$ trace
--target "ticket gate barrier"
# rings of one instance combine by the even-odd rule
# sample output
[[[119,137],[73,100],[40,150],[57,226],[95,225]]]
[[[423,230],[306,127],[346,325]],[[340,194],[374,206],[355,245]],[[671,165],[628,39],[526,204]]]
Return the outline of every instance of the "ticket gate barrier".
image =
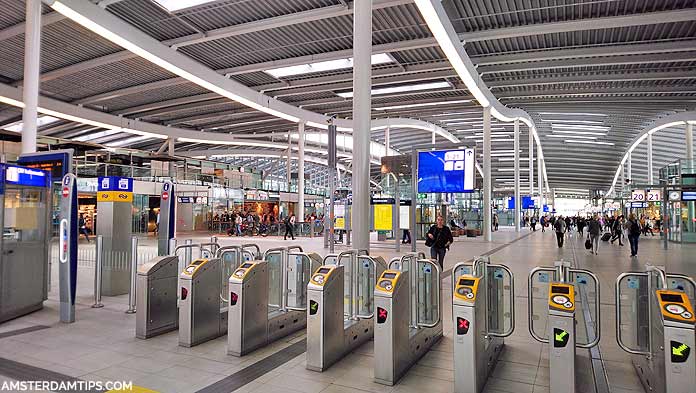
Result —
[[[387,267],[383,258],[360,254],[358,250],[348,250],[336,255],[330,255],[324,258],[324,263],[312,276],[307,288],[307,295],[309,302],[309,311],[307,315],[307,352],[306,369],[322,372],[353,350],[373,337],[374,329],[374,290],[377,279]]]
[[[504,339],[513,333],[515,325],[514,300],[514,276],[507,266],[500,264],[491,264],[489,258],[476,258],[474,263],[459,263],[453,268],[452,275],[453,288],[452,307],[454,342],[454,393],[480,393],[483,389],[488,377],[494,368],[504,345]]]
[[[568,261],[554,262],[554,267],[536,267],[530,272],[528,282],[528,309],[529,331],[533,338],[539,342],[549,344],[550,393],[576,393],[576,348],[588,349],[597,345],[601,337],[600,320],[600,293],[599,282],[595,274],[587,270],[571,268]],[[585,332],[576,328],[576,321],[586,319],[588,314],[592,316],[593,330]],[[535,314],[534,302],[542,299],[546,304],[546,313]],[[539,326],[547,327],[540,334],[537,330]],[[594,316],[588,308],[593,305]]]
[[[152,261],[140,266],[136,282],[137,294],[136,298],[137,304],[136,310],[141,310],[136,313],[136,338],[147,339],[177,329],[179,325],[179,307],[184,293],[188,298],[189,288],[178,293],[180,275],[184,270],[178,268],[180,258],[175,255],[155,257]],[[221,265],[218,281],[219,296],[222,301],[227,301],[221,297],[227,295],[227,281],[230,274],[245,260],[250,260],[260,253],[258,246],[251,244],[236,246],[217,247],[217,241],[212,241],[206,245],[215,247],[215,255],[210,255],[213,259],[212,264],[217,259]],[[213,252],[202,247],[207,244],[190,244],[181,245],[179,249],[203,248],[204,253]],[[170,250],[178,249],[175,244],[170,244]],[[195,307],[201,303],[196,303],[191,306]],[[226,312],[226,307],[219,307]],[[207,275],[205,282],[209,281]]]
[[[178,325],[177,293],[179,273],[178,266],[178,257],[170,255],[157,257],[138,267],[136,283],[136,337],[140,339],[147,339],[177,329]]]
[[[374,376],[377,383],[391,386],[442,337],[440,267],[430,259],[418,259],[418,255],[412,255],[402,260],[392,260],[388,269],[382,273],[375,287],[375,295],[376,319],[374,337]]]
[[[307,285],[311,275],[323,262],[317,253],[304,253],[301,247],[294,246],[269,249],[265,252],[263,260],[244,262],[229,278],[228,327],[228,355],[242,356],[258,348],[295,332],[305,327],[307,322],[306,314],[307,306]]]
[[[647,265],[645,272],[629,272],[619,275],[615,283],[616,299],[616,336],[619,346],[632,355],[632,363],[646,391],[658,393],[692,393],[696,388],[696,361],[692,352],[696,348],[695,335],[696,320],[693,307],[696,284],[692,278],[683,275],[666,273],[662,267]]]

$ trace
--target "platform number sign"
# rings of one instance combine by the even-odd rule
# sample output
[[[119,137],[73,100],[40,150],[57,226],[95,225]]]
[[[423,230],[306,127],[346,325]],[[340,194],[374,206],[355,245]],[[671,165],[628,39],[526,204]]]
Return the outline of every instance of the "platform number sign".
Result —
[[[646,201],[651,202],[656,202],[661,201],[661,194],[660,190],[646,190]]]
[[[632,190],[631,195],[631,200],[634,201],[641,202],[646,201],[646,191],[644,190]]]

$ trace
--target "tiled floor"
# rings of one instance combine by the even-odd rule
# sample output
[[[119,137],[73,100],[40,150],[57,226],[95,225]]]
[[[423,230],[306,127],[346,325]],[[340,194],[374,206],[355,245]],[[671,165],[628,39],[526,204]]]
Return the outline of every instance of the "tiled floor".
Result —
[[[127,300],[125,296],[104,298],[105,308],[92,310],[92,269],[82,267],[79,278],[77,322],[69,325],[59,323],[56,302],[57,274],[54,274],[54,289],[44,310],[0,325],[0,332],[38,325],[48,325],[52,328],[0,339],[0,356],[9,359],[83,379],[104,380],[131,380],[137,385],[166,393],[194,392],[234,373],[304,338],[304,332],[299,332],[242,358],[226,356],[226,337],[191,348],[180,348],[176,331],[144,341],[134,338],[135,315],[124,314]],[[557,249],[553,233],[538,232],[492,254],[492,262],[507,264],[516,275],[516,331],[506,341],[506,347],[496,368],[485,389],[488,393],[511,392],[549,392],[548,348],[530,338],[527,327],[527,274],[532,267],[539,265],[551,266],[556,259],[575,260],[578,266],[596,271],[602,280],[602,339],[600,346],[612,392],[641,392],[642,388],[626,354],[618,348],[614,338],[613,297],[613,283],[616,275],[625,270],[642,270],[642,263],[667,259],[659,241],[650,239],[642,242],[641,255],[637,260],[630,260],[627,249],[602,243],[599,257],[588,254],[582,245],[584,238],[571,238],[565,248]],[[453,392],[453,360],[451,310],[449,306],[450,282],[448,278],[443,281],[444,317],[444,337],[393,388],[373,383],[373,344],[368,342],[323,373],[306,371],[304,353],[237,390],[241,392]],[[494,243],[485,243],[480,239],[458,238],[447,257],[446,268],[514,240],[518,235],[511,231],[495,232]],[[291,244],[301,244],[306,250],[325,255],[321,239],[299,239]],[[276,238],[253,239],[264,249],[280,245],[290,244]],[[374,247],[373,254],[389,258],[397,255],[392,249]],[[224,245],[242,243],[240,239],[223,237],[219,240]],[[587,360],[587,351],[578,351],[579,361]],[[154,241],[142,241],[143,247],[154,247]],[[681,247],[679,253],[686,258],[690,254]]]

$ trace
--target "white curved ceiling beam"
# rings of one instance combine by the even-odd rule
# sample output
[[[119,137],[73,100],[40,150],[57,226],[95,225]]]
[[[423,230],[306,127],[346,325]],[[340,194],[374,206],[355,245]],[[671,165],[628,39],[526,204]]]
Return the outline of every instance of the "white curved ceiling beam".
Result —
[[[686,125],[687,123],[696,124],[696,111],[687,111],[667,116],[661,119],[655,121],[646,127],[639,136],[635,138],[627,150],[618,166],[610,189],[606,192],[605,197],[607,197],[614,192],[616,184],[620,175],[623,166],[627,160],[630,153],[632,153],[649,135],[664,129],[680,125]]]
[[[544,156],[539,137],[533,119],[524,110],[509,108],[499,102],[479,75],[475,66],[466,52],[440,0],[414,0],[416,5],[433,35],[453,67],[470,92],[483,107],[491,106],[491,115],[499,120],[509,122],[518,119],[526,124],[534,136],[538,149],[538,157],[543,160]],[[549,189],[545,163],[544,162],[543,175],[547,190]]]
[[[121,131],[127,133],[163,139],[174,138],[182,142],[190,142],[220,145],[230,145],[286,149],[288,144],[242,138],[238,138],[230,134],[222,133],[212,133],[160,125],[110,114],[67,103],[40,95],[38,111],[43,114],[96,127]],[[440,128],[439,134],[447,134],[459,141],[445,130],[432,124],[417,119],[382,119],[373,121],[372,128],[383,128],[387,126],[419,129],[433,132]],[[17,107],[24,108],[21,89],[0,83],[0,102]],[[385,152],[385,145],[371,140],[372,151]],[[373,155],[372,163],[379,165],[380,154]],[[390,148],[389,154],[399,154],[398,152]]]

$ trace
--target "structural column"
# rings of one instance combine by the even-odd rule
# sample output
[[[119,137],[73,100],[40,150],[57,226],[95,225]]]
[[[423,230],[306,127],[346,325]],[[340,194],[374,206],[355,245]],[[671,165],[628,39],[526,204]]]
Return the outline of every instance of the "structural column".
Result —
[[[686,128],[686,159],[689,160],[693,160],[694,158],[693,139],[693,124],[687,123]]]
[[[305,187],[304,168],[305,160],[304,156],[305,138],[305,123],[301,121],[298,125],[299,140],[298,138],[298,174],[297,179],[298,183],[298,208],[297,221],[299,222],[304,220],[305,214],[305,193],[304,191]]]
[[[529,140],[529,196],[533,198],[534,192],[534,164],[533,166],[534,160],[534,141],[532,128],[530,126],[529,131],[529,136],[528,134]]]
[[[520,206],[521,208],[520,191],[520,156],[519,152],[520,144],[519,125],[519,121],[517,118],[514,122],[514,216],[515,232],[520,232],[521,213]]]
[[[647,151],[648,173],[648,184],[652,185],[653,183],[653,139],[652,134],[648,134],[647,147]]]
[[[537,156],[537,183],[538,191],[539,205],[540,215],[543,214],[543,181],[544,183],[542,168],[543,162],[540,152]],[[537,151],[541,152],[541,148]]]
[[[389,154],[390,140],[390,126],[387,126],[385,130],[385,156],[388,156]]]
[[[492,181],[491,176],[491,115],[490,106],[484,108],[483,113],[483,169],[484,173],[483,178],[483,210],[484,214],[483,221],[483,230],[484,240],[488,242],[492,242],[492,219],[491,196]]]
[[[353,2],[354,12],[354,50],[353,89],[354,93],[353,104],[353,118],[354,122],[353,139],[352,214],[352,221],[354,248],[359,249],[369,249],[370,243],[370,224],[369,219],[370,197],[370,139],[371,117],[371,70],[372,34],[372,0],[357,0]]]
[[[23,89],[23,101],[25,105],[23,109],[23,124],[21,144],[21,149],[22,153],[31,153],[36,152],[37,122],[38,113],[37,111],[39,91],[40,75],[40,55],[41,33],[41,10],[42,4],[41,0],[26,0],[25,47]]]
[[[630,151],[627,156],[627,173],[629,181],[631,182],[633,181],[632,172],[632,154]]]

